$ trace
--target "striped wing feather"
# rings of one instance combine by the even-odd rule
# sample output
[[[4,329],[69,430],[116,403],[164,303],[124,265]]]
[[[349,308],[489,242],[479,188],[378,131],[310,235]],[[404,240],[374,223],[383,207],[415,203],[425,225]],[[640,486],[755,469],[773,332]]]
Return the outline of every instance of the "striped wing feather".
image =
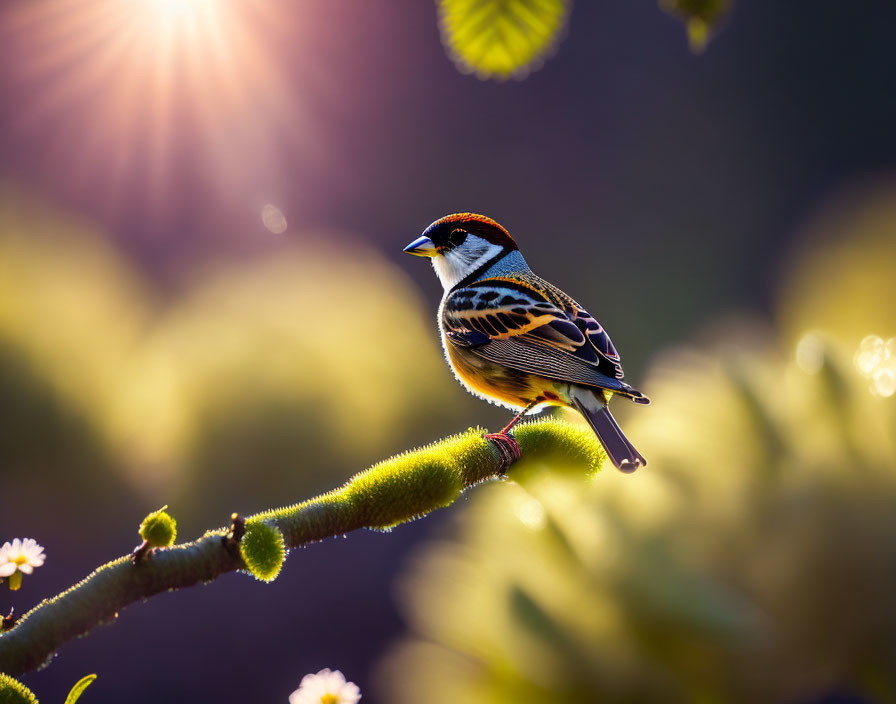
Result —
[[[445,301],[442,321],[449,341],[472,351],[481,357],[514,369],[554,379],[621,391],[631,388],[619,381],[623,375],[618,354],[608,336],[596,320],[572,299],[555,287],[532,275],[532,283],[524,279],[496,278],[484,279],[452,292]]]

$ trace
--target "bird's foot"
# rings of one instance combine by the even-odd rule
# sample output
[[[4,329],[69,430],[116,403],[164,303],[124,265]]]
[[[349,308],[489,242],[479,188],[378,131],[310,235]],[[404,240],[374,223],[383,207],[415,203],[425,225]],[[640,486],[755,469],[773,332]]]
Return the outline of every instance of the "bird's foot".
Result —
[[[485,439],[493,443],[499,451],[502,457],[502,465],[498,472],[501,475],[505,475],[509,467],[521,457],[521,451],[518,443],[509,433],[505,432],[499,433],[492,433],[484,435]]]

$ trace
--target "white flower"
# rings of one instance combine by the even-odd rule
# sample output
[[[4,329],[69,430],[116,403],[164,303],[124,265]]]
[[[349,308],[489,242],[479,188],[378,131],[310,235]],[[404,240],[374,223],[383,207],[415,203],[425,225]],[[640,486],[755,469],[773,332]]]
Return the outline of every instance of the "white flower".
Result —
[[[303,678],[299,687],[289,697],[289,704],[356,704],[362,697],[359,688],[353,682],[347,682],[343,674],[338,670],[334,671],[324,669],[315,674],[308,674]]]
[[[17,570],[25,574],[31,574],[34,567],[42,566],[45,560],[44,549],[33,539],[27,538],[23,540],[17,538],[10,542],[4,543],[0,550],[0,577],[11,577]]]

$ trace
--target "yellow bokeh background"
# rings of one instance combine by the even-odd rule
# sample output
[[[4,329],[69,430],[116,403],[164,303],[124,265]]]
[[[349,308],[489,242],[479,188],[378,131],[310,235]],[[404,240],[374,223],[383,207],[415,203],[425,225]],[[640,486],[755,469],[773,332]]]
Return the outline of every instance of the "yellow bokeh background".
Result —
[[[13,452],[24,492],[37,495],[49,477],[33,470],[38,445],[47,453],[46,472],[53,473],[53,465],[77,466],[85,484],[68,488],[90,502],[90,491],[110,481],[142,503],[169,502],[178,505],[197,529],[234,508],[246,511],[270,507],[326,489],[360,467],[419,440],[419,433],[436,421],[457,420],[452,381],[444,367],[432,322],[407,278],[359,238],[340,233],[308,232],[296,235],[299,241],[239,263],[208,264],[165,291],[145,279],[93,229],[8,189],[0,206],[0,353],[11,362],[4,368],[5,426],[20,446]],[[51,413],[83,449],[66,448],[41,435],[41,413]]]

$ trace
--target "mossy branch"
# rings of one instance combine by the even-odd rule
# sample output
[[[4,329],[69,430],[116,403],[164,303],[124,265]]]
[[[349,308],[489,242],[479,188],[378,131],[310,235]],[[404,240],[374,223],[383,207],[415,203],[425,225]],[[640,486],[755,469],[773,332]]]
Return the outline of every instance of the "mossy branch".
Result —
[[[280,565],[261,555],[262,569],[254,570],[248,557],[249,541],[245,540],[234,550],[246,527],[261,523],[282,534],[283,541],[260,530],[258,545],[272,545],[281,551],[362,528],[385,530],[451,504],[465,489],[502,474],[505,468],[500,451],[477,428],[379,463],[351,478],[343,487],[293,506],[262,512],[243,521],[235,516],[236,541],[228,528],[212,530],[193,542],[156,549],[137,562],[128,554],[98,568],[86,578],[52,599],[41,602],[0,636],[0,672],[16,675],[39,668],[65,643],[105,623],[111,623],[124,607],[153,595],[210,581],[233,570],[249,569],[266,582],[275,577]],[[535,466],[534,461],[562,458],[564,463],[596,470],[604,462],[604,452],[587,428],[551,419],[518,425],[514,435],[521,448],[523,460],[510,470],[514,477]]]

